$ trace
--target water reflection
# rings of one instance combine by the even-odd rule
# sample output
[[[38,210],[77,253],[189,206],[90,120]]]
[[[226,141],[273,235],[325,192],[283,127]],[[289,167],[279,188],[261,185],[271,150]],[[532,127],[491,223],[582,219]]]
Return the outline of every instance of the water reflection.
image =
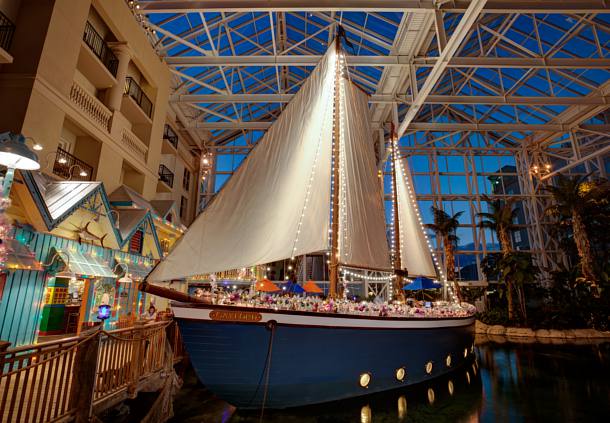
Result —
[[[263,421],[267,423],[351,423],[359,421],[365,423],[390,422],[449,422],[586,421],[606,421],[610,413],[610,384],[606,381],[610,370],[610,344],[579,346],[487,343],[476,346],[477,360],[460,367],[444,377],[419,385],[398,390],[339,402],[288,410],[266,410]],[[206,390],[191,375],[182,391],[177,395],[174,406],[176,422],[214,422],[226,421],[222,414],[226,409],[212,413],[214,407],[221,409],[220,405],[210,406],[209,393],[208,400],[199,402],[194,399]],[[259,423],[260,411],[247,412],[237,411],[229,423]]]
[[[398,417],[399,421],[403,421],[406,418],[407,414],[407,401],[405,396],[401,395],[398,399],[397,403],[398,413]]]

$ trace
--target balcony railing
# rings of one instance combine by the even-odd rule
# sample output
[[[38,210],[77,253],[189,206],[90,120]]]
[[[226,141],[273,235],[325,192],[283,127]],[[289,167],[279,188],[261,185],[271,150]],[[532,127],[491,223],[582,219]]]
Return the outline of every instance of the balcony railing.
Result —
[[[118,59],[101,36],[89,22],[87,22],[83,36],[84,42],[88,45],[91,50],[100,60],[112,75],[116,77],[118,65]]]
[[[75,82],[74,82],[71,88],[69,98],[80,110],[99,125],[106,131],[110,131],[110,125],[112,114],[112,112],[100,101]]]
[[[63,149],[58,147],[53,168],[53,173],[58,176],[66,180],[83,181],[90,181],[92,178],[93,168],[88,164]]]
[[[127,76],[125,86],[125,94],[129,95],[138,105],[146,115],[150,118],[152,117],[152,112],[153,108],[151,100],[147,96],[133,78]]]
[[[10,47],[14,33],[15,29],[14,23],[9,20],[1,11],[0,13],[0,47],[3,49],[8,51]]]
[[[174,174],[174,173],[169,170],[165,165],[161,164],[160,163],[159,170],[159,180],[160,180],[167,184],[170,188],[173,188]]]
[[[177,149],[178,147],[178,137],[177,135],[170,126],[166,124],[164,130],[163,138],[167,140]]]

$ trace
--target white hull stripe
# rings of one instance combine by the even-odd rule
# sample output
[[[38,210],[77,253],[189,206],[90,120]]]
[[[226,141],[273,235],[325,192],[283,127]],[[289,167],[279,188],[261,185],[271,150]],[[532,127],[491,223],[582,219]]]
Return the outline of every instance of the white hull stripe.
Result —
[[[470,325],[474,323],[475,319],[474,317],[466,319],[449,319],[419,320],[363,319],[364,318],[352,319],[343,317],[338,318],[323,316],[312,316],[294,315],[282,313],[268,313],[258,310],[251,310],[260,314],[262,318],[258,323],[265,323],[274,319],[279,324],[299,326],[338,327],[384,329],[406,329],[410,328],[417,329],[453,327],[461,327]],[[210,321],[214,321],[210,316],[211,309],[190,307],[181,307],[175,304],[172,308],[176,318],[183,319]]]

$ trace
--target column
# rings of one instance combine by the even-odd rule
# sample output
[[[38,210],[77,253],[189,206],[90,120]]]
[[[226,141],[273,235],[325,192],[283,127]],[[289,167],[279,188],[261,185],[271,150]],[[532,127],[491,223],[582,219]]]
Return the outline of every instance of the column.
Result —
[[[109,43],[110,46],[113,52],[116,56],[118,60],[117,72],[116,77],[117,83],[108,90],[106,97],[106,105],[113,111],[120,110],[121,106],[122,98],[125,88],[125,84],[128,67],[132,55],[132,51],[126,43]]]

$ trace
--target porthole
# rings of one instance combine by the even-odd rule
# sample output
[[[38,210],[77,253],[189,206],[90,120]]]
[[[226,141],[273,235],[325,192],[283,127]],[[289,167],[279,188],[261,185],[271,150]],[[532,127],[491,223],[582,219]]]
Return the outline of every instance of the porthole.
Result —
[[[401,368],[396,369],[395,376],[397,380],[401,382],[404,381],[406,375],[406,371],[404,367],[399,367]]]
[[[450,354],[448,355],[447,356],[445,362],[447,367],[450,367],[452,362],[452,358]]]
[[[435,399],[435,393],[433,389],[431,388],[429,388],[427,392],[428,400],[431,405],[434,403]]]
[[[425,369],[427,374],[431,374],[433,369],[433,363],[430,361],[426,364]]]
[[[370,382],[371,378],[371,374],[367,372],[363,373],[359,376],[359,385],[363,388],[367,388]]]
[[[468,353],[468,349],[466,347],[464,350],[463,356],[464,354],[464,358],[466,358]]]
[[[448,384],[448,391],[451,396],[453,395],[454,391],[454,385],[451,379],[450,381],[449,379]]]

